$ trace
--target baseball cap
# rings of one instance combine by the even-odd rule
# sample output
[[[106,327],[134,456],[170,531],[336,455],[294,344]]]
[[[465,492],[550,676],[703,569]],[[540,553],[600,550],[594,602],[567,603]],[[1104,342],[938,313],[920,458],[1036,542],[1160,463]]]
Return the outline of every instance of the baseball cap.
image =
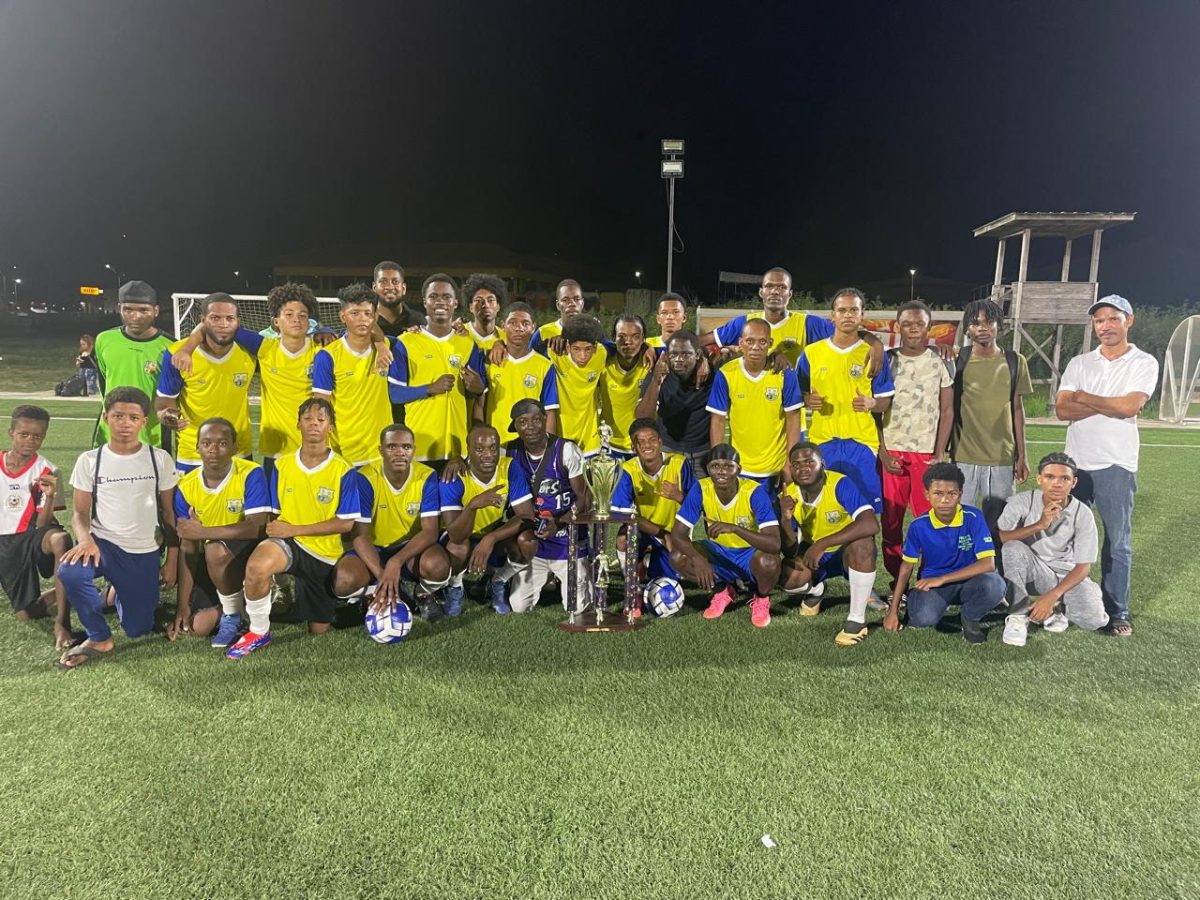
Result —
[[[119,288],[118,299],[119,303],[135,303],[157,305],[157,294],[154,288],[144,281],[136,280],[127,282]]]
[[[533,412],[539,412],[545,415],[546,409],[539,400],[529,398],[525,398],[516,402],[513,406],[511,412],[511,417],[512,421],[510,427],[515,433],[516,429],[516,420],[519,416],[529,414]]]
[[[1133,310],[1129,301],[1119,295],[1111,294],[1103,297],[1094,302],[1088,309],[1088,315],[1091,315],[1098,309],[1105,306],[1110,306],[1123,312],[1128,315],[1133,315]]]

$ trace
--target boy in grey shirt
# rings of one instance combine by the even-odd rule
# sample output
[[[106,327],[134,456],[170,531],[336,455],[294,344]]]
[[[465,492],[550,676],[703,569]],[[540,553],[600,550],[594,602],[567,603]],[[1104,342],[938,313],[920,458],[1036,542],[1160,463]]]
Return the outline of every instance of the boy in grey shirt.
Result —
[[[1008,499],[998,522],[1004,573],[1011,605],[1002,637],[1004,643],[1021,647],[1025,645],[1029,620],[1042,625],[1047,632],[1062,632],[1072,623],[1087,630],[1097,630],[1108,623],[1100,588],[1088,575],[1098,556],[1098,535],[1091,509],[1070,495],[1077,482],[1075,462],[1067,454],[1055,452],[1043,457],[1038,466],[1037,481],[1039,490],[1020,493]],[[1030,589],[1041,595],[1031,599]]]

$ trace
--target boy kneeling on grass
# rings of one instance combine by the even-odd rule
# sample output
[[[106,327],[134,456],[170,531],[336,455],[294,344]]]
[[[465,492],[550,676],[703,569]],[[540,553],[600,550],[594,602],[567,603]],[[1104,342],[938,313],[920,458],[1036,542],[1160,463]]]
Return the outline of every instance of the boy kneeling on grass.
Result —
[[[0,506],[0,584],[8,596],[17,620],[24,621],[41,618],[55,612],[54,632],[57,649],[66,649],[77,641],[70,631],[69,608],[63,595],[61,583],[55,575],[53,589],[41,593],[40,577],[53,576],[63,555],[71,546],[71,540],[57,520],[54,510],[58,487],[58,474],[55,465],[39,454],[50,422],[50,413],[39,407],[21,404],[12,411],[9,433],[12,448],[0,456],[0,492],[4,496]]]
[[[959,504],[965,479],[961,470],[953,463],[938,463],[927,468],[922,481],[932,510],[911,523],[903,546],[902,561],[884,625],[887,631],[899,631],[899,605],[908,587],[914,567],[920,565],[916,589],[907,592],[908,624],[914,627],[933,627],[939,623],[949,605],[960,603],[962,635],[971,644],[981,644],[987,639],[980,620],[1004,598],[1005,582],[995,571],[995,553],[993,541],[981,510]]]
[[[86,631],[87,640],[63,654],[56,666],[69,671],[111,652],[115,646],[94,579],[104,576],[114,589],[118,618],[128,637],[140,637],[153,631],[160,600],[160,582],[168,587],[174,583],[177,553],[173,499],[177,478],[174,462],[164,450],[140,442],[139,435],[151,412],[150,398],[138,388],[124,387],[109,391],[104,404],[104,421],[109,431],[109,442],[78,456],[70,481],[74,490],[72,524],[78,544],[63,554],[58,573],[68,602],[75,609]],[[168,545],[166,561],[159,570],[163,543]]]

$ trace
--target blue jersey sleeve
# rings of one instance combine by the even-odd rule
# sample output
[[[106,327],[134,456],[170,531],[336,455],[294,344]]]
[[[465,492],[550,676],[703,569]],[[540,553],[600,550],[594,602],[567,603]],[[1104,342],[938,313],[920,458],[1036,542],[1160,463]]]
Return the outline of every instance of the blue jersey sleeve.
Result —
[[[486,390],[487,383],[486,364],[484,355],[478,346],[474,346],[469,356],[467,363],[467,367],[473,369],[479,376]]]
[[[465,486],[461,475],[448,482],[443,482],[438,485],[440,510],[462,510],[464,505],[463,499],[465,491]]]
[[[622,471],[611,499],[611,505],[614,510],[631,513],[635,510],[634,494],[631,474],[626,471]]]
[[[370,480],[360,474],[358,482],[359,504],[359,512],[357,520],[363,523],[368,523],[373,520],[374,506],[374,488]]]
[[[176,487],[173,500],[174,511],[177,519],[181,519],[190,518],[190,512],[191,506],[180,489]]]
[[[278,495],[278,467],[272,469],[268,484],[268,495],[270,511],[279,515],[280,509]]]
[[[265,512],[269,512],[272,508],[264,470],[257,466],[247,473],[244,485],[243,508],[243,515],[250,515]]]
[[[509,506],[532,499],[532,492],[523,469],[514,459],[510,457],[508,469],[508,482],[509,486],[508,499]]]
[[[441,505],[440,484],[438,474],[435,472],[428,475],[422,489],[422,495],[420,511],[422,517],[433,516],[440,513]],[[456,483],[462,484],[460,480],[456,479]]]
[[[760,529],[773,525],[778,525],[778,517],[773,508],[770,496],[766,488],[759,484],[751,493],[750,502],[752,511],[755,519]]]
[[[696,482],[696,479],[689,461],[685,459],[680,468],[680,477],[679,490],[686,496]]]
[[[409,375],[409,363],[407,347],[402,340],[395,340],[393,348],[393,360],[388,372],[389,398],[393,404],[402,404],[424,399],[429,396],[428,385],[412,386],[408,385]]]
[[[239,327],[235,335],[235,341],[239,347],[245,350],[253,356],[257,355],[265,339],[262,335],[247,329],[243,327]]]
[[[714,330],[714,337],[719,347],[736,345],[740,338],[742,331],[747,320],[747,316],[743,314],[735,317]]]
[[[547,410],[560,408],[560,402],[557,381],[557,371],[551,366],[546,373],[543,383],[541,395],[541,400],[543,405]]]
[[[542,337],[540,327],[535,329],[530,341],[530,348],[541,355],[548,357],[548,347],[547,343]]]
[[[713,379],[706,408],[710,412],[728,416],[730,403],[728,383],[723,371],[718,370]]]
[[[912,521],[905,536],[902,552],[903,560],[915,565],[919,562],[922,552],[921,532],[924,524],[928,522],[928,515]]]
[[[891,371],[889,355],[885,352],[883,358],[883,363],[879,371],[872,380],[872,392],[874,397],[884,397],[894,395],[895,391],[895,387]]]
[[[351,469],[344,474],[340,480],[338,505],[336,515],[340,519],[358,519],[361,513],[359,482],[361,478],[357,470]]]
[[[806,343],[811,343],[831,337],[835,332],[835,328],[831,319],[827,319],[810,313],[805,313],[805,327]]]
[[[788,411],[796,410],[803,406],[803,399],[799,379],[794,369],[788,368],[783,372],[783,410]]]
[[[184,386],[182,377],[171,360],[171,352],[168,348],[163,353],[157,387],[157,393],[165,397],[175,398],[180,394]]]
[[[976,559],[981,559],[994,556],[995,552],[994,542],[983,515],[980,511],[976,510],[974,515],[968,516],[964,510],[964,516],[968,524],[968,529],[974,544]]]
[[[853,517],[856,513],[864,508],[873,509],[872,505],[863,495],[861,491],[850,478],[846,477],[839,480],[835,488],[835,496],[843,509]]]
[[[794,371],[796,375],[799,388],[802,394],[811,392],[811,368],[807,353],[802,351],[799,357]]]
[[[313,391],[328,394],[333,392],[335,384],[332,356],[325,349],[321,349],[315,354],[313,366]]]
[[[703,514],[703,499],[700,485],[697,481],[685,496],[676,518],[690,529],[695,524]]]

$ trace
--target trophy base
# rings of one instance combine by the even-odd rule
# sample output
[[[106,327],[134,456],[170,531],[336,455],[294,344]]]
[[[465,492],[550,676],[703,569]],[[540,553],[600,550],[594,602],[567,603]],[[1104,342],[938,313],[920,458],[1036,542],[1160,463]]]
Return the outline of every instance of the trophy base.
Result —
[[[604,621],[597,624],[594,611],[590,610],[578,616],[576,622],[566,621],[558,623],[558,628],[569,633],[603,633],[632,632],[645,627],[647,623],[644,617],[630,621],[626,619],[623,613],[606,614]]]

